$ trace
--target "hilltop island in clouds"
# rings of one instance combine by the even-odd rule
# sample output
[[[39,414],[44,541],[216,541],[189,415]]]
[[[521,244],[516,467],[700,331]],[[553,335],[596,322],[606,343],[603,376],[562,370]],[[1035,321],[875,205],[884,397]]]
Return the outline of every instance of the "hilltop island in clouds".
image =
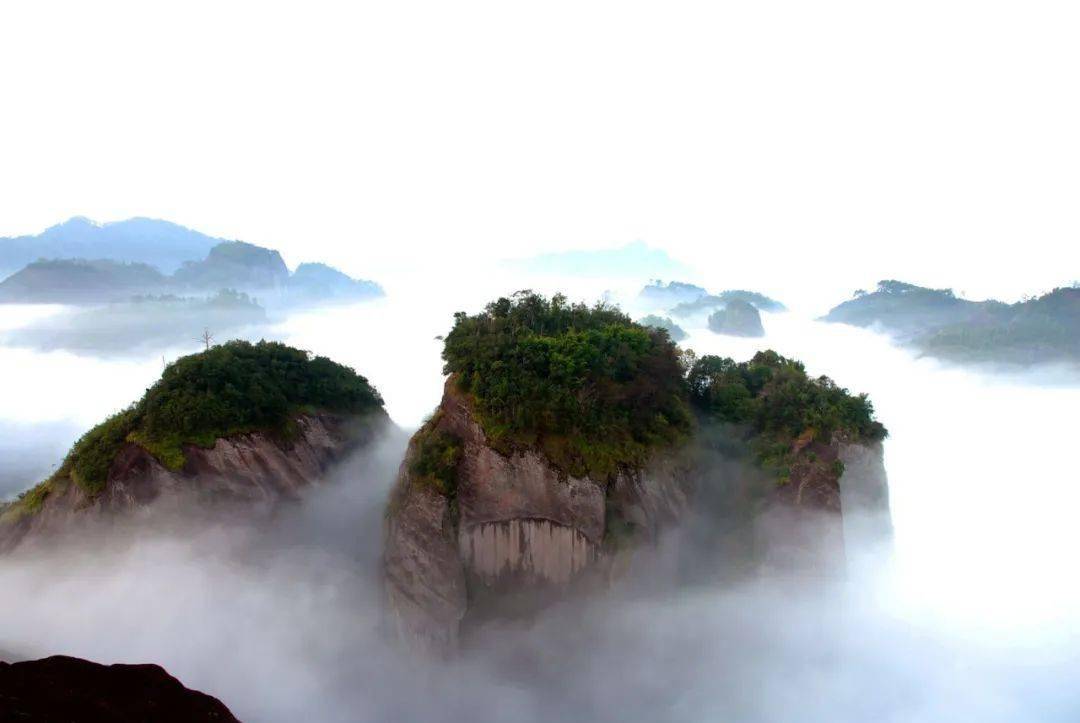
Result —
[[[857,291],[853,298],[836,306],[824,317],[825,321],[880,329],[892,335],[901,343],[927,355],[956,362],[989,363],[1024,366],[1065,362],[1080,365],[1080,286],[1062,287],[1042,295],[1011,304],[994,300],[972,301],[958,297],[951,289],[933,289],[893,280],[883,280],[873,292]]]

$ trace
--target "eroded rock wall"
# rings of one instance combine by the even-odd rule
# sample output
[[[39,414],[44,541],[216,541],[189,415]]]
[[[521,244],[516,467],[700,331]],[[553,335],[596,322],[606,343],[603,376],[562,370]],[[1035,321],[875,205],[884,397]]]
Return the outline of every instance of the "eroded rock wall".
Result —
[[[383,555],[384,586],[389,620],[394,634],[411,648],[424,653],[440,655],[457,648],[459,625],[467,609],[465,570],[459,556],[448,498],[434,490],[411,482],[407,469],[413,451],[411,447],[402,468],[387,517]]]
[[[566,585],[597,558],[599,547],[576,529],[545,519],[516,518],[509,520],[479,524],[461,528],[459,535],[459,555],[467,571],[485,583],[492,584],[505,577],[518,577],[534,584],[549,584]]]
[[[604,568],[609,561],[606,542],[608,516],[615,511],[620,519],[632,519],[642,532],[641,539],[653,539],[663,525],[677,519],[688,500],[687,492],[674,483],[673,468],[619,474],[606,485],[588,478],[571,476],[559,470],[536,451],[522,449],[506,455],[493,448],[472,415],[467,400],[449,380],[441,404],[425,433],[440,431],[451,435],[463,445],[452,501],[413,477],[409,468],[415,445],[411,445],[388,510],[384,558],[384,578],[390,617],[398,633],[413,647],[451,651],[457,643],[462,621],[481,600],[485,615],[500,608],[499,600],[528,598],[538,605]],[[519,613],[535,606],[522,603],[515,608]]]
[[[849,563],[858,566],[877,566],[891,554],[893,530],[890,506],[888,481],[884,460],[884,451],[881,442],[869,444],[847,444],[840,447],[839,456],[844,465],[844,472],[839,481],[840,493],[843,506],[843,525],[845,544],[849,552]]]
[[[768,563],[774,567],[810,574],[845,574],[850,571],[852,552],[864,556],[870,549],[879,550],[891,537],[891,521],[883,447],[880,442],[853,442],[839,436],[828,443],[813,443],[800,451],[788,481],[777,488],[759,526],[764,537]]]
[[[782,485],[758,468],[731,463],[748,475],[744,485],[728,484],[731,494],[745,487],[736,503],[746,514],[739,520],[686,515],[700,485],[713,483],[709,465],[724,461],[690,448],[658,456],[644,470],[624,471],[603,482],[565,474],[534,450],[499,451],[491,445],[471,413],[469,402],[449,379],[438,411],[412,441],[387,513],[384,573],[389,612],[397,633],[411,646],[450,654],[463,632],[498,618],[527,616],[573,591],[608,586],[631,571],[648,569],[663,533],[692,519],[712,536],[739,535],[744,540],[724,544],[724,550],[744,554],[755,565],[811,576],[843,574],[846,568],[844,516],[850,506],[880,509],[880,494],[887,495],[880,445],[857,445],[838,438],[823,443],[808,436],[796,450],[790,476]],[[452,483],[442,490],[424,479],[414,479],[409,466],[420,439],[435,433],[450,435],[462,447]],[[665,539],[665,550],[679,544],[679,534]]]

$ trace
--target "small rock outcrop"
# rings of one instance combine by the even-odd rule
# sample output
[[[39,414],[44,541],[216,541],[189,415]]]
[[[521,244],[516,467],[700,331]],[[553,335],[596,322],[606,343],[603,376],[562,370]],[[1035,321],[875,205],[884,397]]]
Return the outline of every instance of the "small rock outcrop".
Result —
[[[734,336],[753,337],[759,337],[765,335],[759,311],[751,304],[742,300],[734,299],[726,303],[724,307],[712,313],[708,319],[708,326],[710,330],[716,333]]]
[[[105,665],[69,656],[53,656],[44,659],[12,663],[0,662],[0,720],[30,723],[44,723],[92,721],[153,721],[163,723],[228,723],[238,721],[220,700],[204,693],[187,688],[157,664],[121,664]]]

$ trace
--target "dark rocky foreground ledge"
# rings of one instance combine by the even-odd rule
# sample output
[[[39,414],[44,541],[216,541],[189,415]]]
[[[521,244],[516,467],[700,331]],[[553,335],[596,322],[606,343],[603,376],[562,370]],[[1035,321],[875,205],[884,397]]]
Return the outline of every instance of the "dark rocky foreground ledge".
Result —
[[[14,663],[0,662],[0,721],[16,721],[28,723],[76,723],[106,721],[114,723],[140,722],[169,723],[232,722],[237,720],[223,703],[212,696],[188,688],[156,664],[123,664],[105,665],[67,656],[53,656],[39,660]]]

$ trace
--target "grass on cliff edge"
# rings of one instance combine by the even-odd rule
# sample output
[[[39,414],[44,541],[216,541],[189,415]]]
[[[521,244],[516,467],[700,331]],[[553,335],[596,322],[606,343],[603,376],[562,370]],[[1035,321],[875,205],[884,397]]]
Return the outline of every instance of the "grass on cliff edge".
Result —
[[[141,400],[94,427],[76,442],[54,476],[20,496],[20,506],[27,512],[36,512],[58,479],[68,477],[93,494],[103,488],[114,457],[125,442],[132,441],[144,447],[169,469],[180,469],[185,461],[182,444],[212,447],[218,438],[256,431],[268,431],[288,438],[297,412],[320,410],[348,414],[360,414],[382,408],[382,398],[366,379],[349,368],[319,356],[275,342],[232,341],[174,361]]]

